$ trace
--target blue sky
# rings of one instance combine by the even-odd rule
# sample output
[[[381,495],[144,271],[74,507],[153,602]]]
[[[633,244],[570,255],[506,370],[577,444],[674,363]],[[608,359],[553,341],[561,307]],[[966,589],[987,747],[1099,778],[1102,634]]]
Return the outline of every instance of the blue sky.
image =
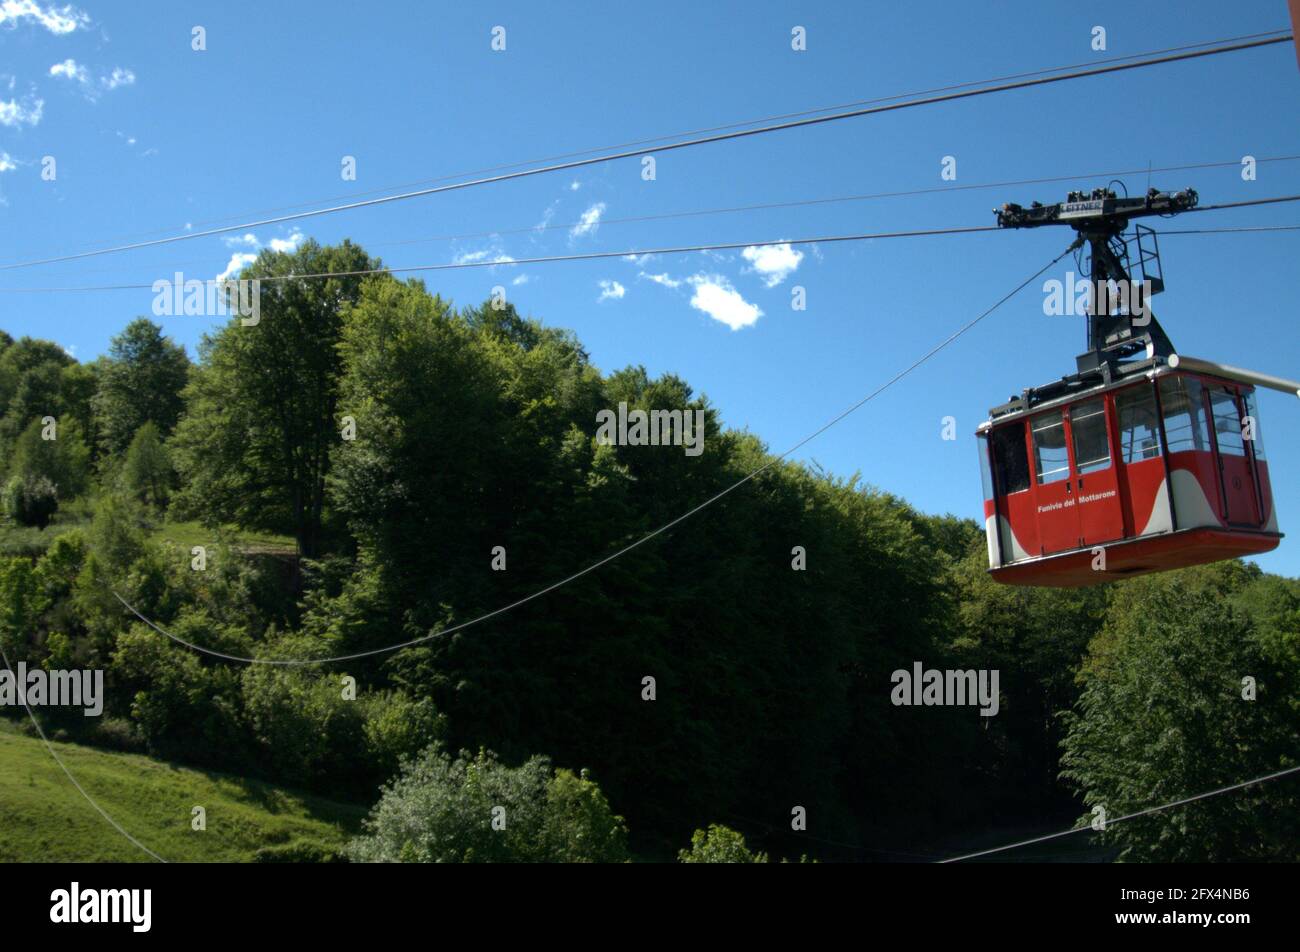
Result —
[[[845,4],[746,2],[388,4],[96,2],[51,6],[43,0],[0,1],[0,265],[266,216],[266,211],[552,155],[764,116],[1287,27],[1285,3],[963,3]],[[661,154],[650,183],[634,159],[218,237],[0,274],[0,288],[150,282],[178,271],[209,279],[261,244],[352,237],[391,266],[845,233],[991,224],[997,203],[1062,200],[1067,189],[1107,184],[1092,173],[1300,154],[1300,71],[1290,44]],[[1056,256],[1072,235],[1047,229],[778,250],[463,270],[428,277],[430,287],[460,304],[480,302],[499,284],[521,311],[576,331],[604,371],[635,363],[681,374],[715,403],[729,425],[749,428],[781,452],[867,393]],[[1070,371],[1085,334],[1081,319],[1044,316],[1042,288],[1033,286],[912,376],[807,446],[799,455],[902,495],[922,510],[978,517],[981,497],[972,432],[994,403]],[[1161,243],[1168,291],[1154,302],[1163,325],[1183,353],[1300,377],[1297,272],[1300,231],[1250,235],[1167,236]],[[132,317],[151,312],[149,291],[0,295],[0,329],[54,339],[82,360],[94,358]],[[1300,401],[1264,391],[1260,413],[1282,525],[1300,533]],[[1262,163],[1252,183],[1234,167],[1156,174],[1151,185],[1197,188],[1205,204],[1300,192],[1300,161]],[[1075,181],[620,224],[615,219],[721,207],[1077,174]],[[1165,228],[1299,223],[1300,205],[1189,215]],[[1300,576],[1300,535],[1258,561],[1268,569]],[[166,331],[192,351],[208,319],[165,318]],[[960,439],[941,440],[943,417],[956,417]],[[956,157],[956,182],[940,180],[943,156]],[[506,27],[506,51],[490,49],[492,27]],[[806,27],[807,50],[790,49],[793,26]],[[1107,28],[1106,52],[1091,49],[1093,26]],[[356,157],[356,181],[341,179],[342,157]],[[793,286],[806,288],[807,310],[791,310]],[[191,50],[193,26],[206,28],[206,51]],[[41,180],[42,158],[56,158],[57,179]],[[1147,188],[1146,173],[1123,178],[1133,194]]]

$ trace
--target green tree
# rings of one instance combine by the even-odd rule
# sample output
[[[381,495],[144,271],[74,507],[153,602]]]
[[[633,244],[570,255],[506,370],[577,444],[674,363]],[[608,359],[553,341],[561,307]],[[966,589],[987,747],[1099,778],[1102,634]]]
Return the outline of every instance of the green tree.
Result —
[[[1093,643],[1082,675],[1085,686],[1076,710],[1068,714],[1062,776],[1075,784],[1090,807],[1101,807],[1110,819],[1237,783],[1296,765],[1295,741],[1300,725],[1294,700],[1300,690],[1293,659],[1300,627],[1292,627],[1283,639],[1261,639],[1251,616],[1233,604],[1258,572],[1230,562],[1132,580],[1115,587],[1104,628]],[[1231,860],[1296,860],[1300,833],[1300,795],[1294,783],[1274,781],[1109,826],[1102,837],[1121,848],[1121,859],[1146,862],[1219,862]],[[1255,678],[1255,697],[1248,700],[1244,678]]]
[[[484,475],[508,472],[516,460],[499,394],[502,383],[473,334],[442,300],[429,295],[420,283],[387,281],[370,284],[350,313],[340,351],[347,363],[338,411],[356,420],[357,439],[340,443],[335,450],[330,496],[353,532],[375,556],[373,563],[399,595],[433,584],[414,605],[416,618],[428,607],[432,624],[438,602],[454,603],[456,594],[482,581],[478,558],[468,565],[468,555],[491,550],[492,522],[505,516],[501,506],[510,504],[495,485],[484,487]]]
[[[57,400],[61,369],[76,363],[57,343],[24,337],[0,351],[0,416],[6,416],[11,437],[26,427],[33,416],[57,415],[62,409]],[[37,374],[29,381],[23,381],[33,370]]]
[[[137,318],[113,339],[99,373],[98,388],[93,401],[102,446],[109,455],[117,455],[126,451],[136,433],[147,423],[154,424],[160,437],[167,437],[176,426],[184,406],[182,394],[189,375],[190,363],[183,347],[163,336],[161,328],[146,318]]]
[[[147,543],[142,510],[133,500],[116,493],[105,493],[95,501],[90,531],[91,547],[98,558],[109,566],[115,574],[123,574],[146,553]]]
[[[75,423],[46,418],[33,420],[16,440],[9,470],[10,474],[27,478],[47,480],[57,487],[59,499],[71,499],[83,493],[87,488],[89,476],[89,452]]]
[[[64,366],[51,361],[38,364],[19,376],[4,419],[5,432],[11,437],[15,437],[31,425],[47,417],[61,417],[63,405],[60,395]]]
[[[122,477],[129,492],[142,502],[158,508],[164,508],[171,493],[174,474],[170,453],[162,442],[157,425],[150,421],[142,425],[133,438],[127,451],[122,470]]]
[[[0,558],[0,641],[11,663],[31,659],[39,617],[48,608],[48,601],[40,589],[39,582],[33,562],[24,558]]]
[[[209,524],[234,523],[243,527],[293,532],[301,555],[310,559],[320,553],[331,448],[339,441],[341,424],[337,408],[341,361],[338,349],[345,306],[358,298],[365,279],[355,276],[303,281],[284,280],[294,274],[348,272],[378,268],[379,263],[350,242],[327,248],[309,240],[292,253],[264,252],[241,276],[261,280],[259,322],[248,327],[236,316],[213,337],[205,337],[200,347],[200,363],[186,392],[188,414],[177,429],[172,448],[185,485],[181,504]]]
[[[99,446],[98,423],[94,409],[94,397],[98,389],[100,360],[90,364],[73,363],[61,368],[59,385],[60,403],[60,418],[73,421],[84,438],[92,460],[97,459]]]

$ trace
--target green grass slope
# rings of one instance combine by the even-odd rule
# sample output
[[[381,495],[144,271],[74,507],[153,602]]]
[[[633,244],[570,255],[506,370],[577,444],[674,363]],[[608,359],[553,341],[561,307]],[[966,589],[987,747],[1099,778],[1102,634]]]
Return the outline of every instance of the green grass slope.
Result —
[[[149,533],[150,542],[172,544],[188,551],[194,544],[215,548],[221,538],[239,551],[249,554],[291,556],[296,553],[295,540],[290,536],[265,532],[245,531],[227,527],[218,532],[192,521],[186,522],[167,520],[154,526]],[[90,530],[91,522],[91,503],[85,499],[78,499],[64,505],[56,514],[50,526],[43,530],[19,525],[0,514],[0,557],[36,557],[44,554],[59,536],[72,529]]]
[[[55,742],[54,750],[90,796],[127,831],[167,861],[218,862],[318,860],[337,850],[356,831],[365,812],[363,807],[292,793],[267,784],[208,771],[179,767],[150,758]],[[18,734],[10,723],[0,726],[0,862],[48,861],[63,862],[147,861],[151,859],[114,829],[88,804],[55,762],[40,739]],[[206,808],[206,831],[191,830],[192,808],[197,805]]]

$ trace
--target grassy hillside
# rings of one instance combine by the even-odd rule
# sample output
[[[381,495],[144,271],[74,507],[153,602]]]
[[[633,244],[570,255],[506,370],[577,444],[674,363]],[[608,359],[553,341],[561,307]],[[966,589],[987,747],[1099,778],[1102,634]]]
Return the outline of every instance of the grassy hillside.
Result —
[[[87,529],[90,524],[90,504],[85,500],[73,500],[62,507],[54,516],[53,522],[44,530],[18,525],[0,513],[0,557],[38,556],[44,553],[58,536],[73,528]]]
[[[75,500],[55,514],[52,524],[44,530],[18,525],[0,514],[0,557],[37,557],[46,552],[58,536],[74,528],[89,530],[91,523],[90,504],[84,500]],[[297,552],[293,537],[270,533],[240,531],[228,526],[219,534],[228,544],[246,554],[291,557]],[[218,533],[192,521],[186,522],[169,520],[148,529],[150,542],[175,545],[186,551],[196,544],[215,548],[218,543]]]
[[[337,849],[357,830],[364,808],[298,795],[270,785],[212,772],[178,767],[143,756],[108,752],[66,743],[53,744],[59,756],[90,795],[131,834],[168,861],[235,862],[274,859],[316,859]],[[149,858],[116,831],[78,794],[38,738],[23,736],[9,722],[0,726],[0,861],[143,861]],[[207,830],[199,833],[191,829],[191,809],[197,804],[206,808]]]
[[[293,555],[296,551],[294,539],[288,536],[262,532],[240,531],[227,527],[222,534],[231,545],[246,553],[277,554]],[[176,545],[188,550],[191,546],[198,545],[213,547],[217,546],[217,533],[193,521],[182,522],[167,520],[151,534],[151,541]]]

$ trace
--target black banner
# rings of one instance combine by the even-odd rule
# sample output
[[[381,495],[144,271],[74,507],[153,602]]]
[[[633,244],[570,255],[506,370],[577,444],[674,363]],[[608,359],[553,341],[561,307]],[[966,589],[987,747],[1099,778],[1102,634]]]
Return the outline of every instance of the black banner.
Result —
[[[863,936],[870,930],[922,929],[927,939],[945,935],[1015,937],[1136,933],[1146,939],[1164,935],[1181,942],[1195,932],[1229,944],[1241,937],[1277,933],[1294,923],[1293,892],[1286,887],[1294,872],[1284,867],[1023,864],[917,865],[785,865],[732,869],[631,864],[616,868],[508,866],[228,865],[10,865],[1,867],[7,937],[77,932],[80,939],[302,938],[386,937],[400,944],[402,933],[417,927],[426,940],[451,939],[468,927],[490,939],[504,933],[538,930],[610,935],[609,930],[714,932],[732,937],[754,932],[770,937],[789,929],[802,934],[848,928]]]

